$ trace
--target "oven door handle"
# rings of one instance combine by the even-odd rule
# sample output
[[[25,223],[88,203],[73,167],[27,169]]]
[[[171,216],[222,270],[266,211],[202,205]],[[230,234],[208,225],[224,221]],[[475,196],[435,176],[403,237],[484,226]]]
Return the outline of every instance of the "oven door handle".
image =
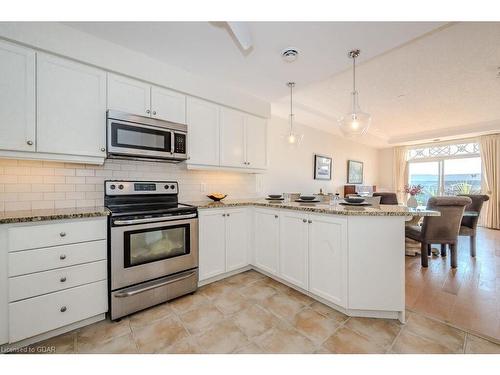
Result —
[[[182,215],[177,215],[160,217],[152,218],[137,219],[127,220],[116,220],[112,223],[115,225],[126,225],[157,222],[167,221],[187,219],[196,218],[197,214],[195,212],[194,214]]]
[[[133,287],[123,291],[115,294],[113,297],[120,298],[130,297],[147,291],[180,281],[188,278],[193,276],[197,271],[191,271],[187,274],[183,274],[173,277],[169,277],[165,279],[151,282],[147,285],[143,287]]]

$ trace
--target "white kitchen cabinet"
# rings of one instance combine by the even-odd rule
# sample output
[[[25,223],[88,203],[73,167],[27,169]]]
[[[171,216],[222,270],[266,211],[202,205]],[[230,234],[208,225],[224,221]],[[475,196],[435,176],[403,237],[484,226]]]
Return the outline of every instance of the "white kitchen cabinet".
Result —
[[[107,108],[110,109],[143,116],[150,116],[151,112],[151,85],[137,80],[114,74],[108,73],[107,78],[107,86],[108,90],[107,99]]]
[[[267,123],[265,119],[250,115],[246,115],[245,131],[246,137],[246,160],[248,168],[259,169],[263,169],[267,168]]]
[[[226,272],[238,269],[248,265],[249,262],[248,257],[248,236],[249,230],[248,209],[232,209],[226,211],[226,223],[225,227],[226,233]]]
[[[249,264],[248,253],[248,231],[249,225],[248,210],[245,208],[233,208],[235,209],[217,210],[201,210],[199,214],[199,280],[201,281],[231,271],[247,266]]]
[[[96,157],[104,157],[106,141],[105,128],[106,104],[106,73],[101,70],[65,59],[40,53],[37,56],[37,135],[36,148],[37,152]]]
[[[29,49],[5,42],[0,42],[0,150],[27,151],[35,151],[35,52]]]
[[[186,124],[186,96],[177,92],[171,90],[119,75],[108,73],[107,80],[108,89],[107,104],[107,108],[111,110],[115,110],[143,116],[156,118],[182,124]]]
[[[206,101],[188,97],[187,102],[188,145],[188,152],[190,157],[188,164],[215,166],[219,166],[220,162],[219,155],[219,118],[220,106]]]
[[[152,86],[151,91],[151,113],[152,117],[180,124],[186,124],[186,96],[177,92],[156,86]]]
[[[278,275],[279,271],[279,228],[279,211],[270,209],[255,209],[254,237],[255,264],[257,267],[274,275]]]
[[[347,307],[347,219],[336,217],[316,215],[311,214],[308,219],[312,222],[308,225],[309,229],[309,291],[321,297],[342,307]]]
[[[223,210],[208,210],[199,212],[199,281],[216,276],[225,272],[226,267],[225,263],[226,259],[225,252],[225,218],[225,214]]]
[[[308,288],[308,231],[309,227],[307,214],[302,213],[289,210],[284,210],[280,212],[279,269],[279,276],[285,280],[305,290]]]
[[[241,112],[227,108],[221,106],[220,139],[220,166],[231,167],[246,168],[245,141],[245,115]]]

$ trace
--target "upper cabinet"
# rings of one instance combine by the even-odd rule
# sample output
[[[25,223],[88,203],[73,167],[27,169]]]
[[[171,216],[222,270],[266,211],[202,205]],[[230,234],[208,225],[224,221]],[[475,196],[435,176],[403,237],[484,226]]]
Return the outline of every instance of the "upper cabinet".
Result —
[[[222,107],[221,110],[220,137],[220,166],[243,168],[247,166],[245,150],[245,115],[238,111]]]
[[[190,155],[189,163],[193,164],[213,166],[218,166],[220,162],[219,155],[219,120],[220,106],[206,101],[188,97],[187,102],[188,147],[189,157]]]
[[[151,89],[151,85],[143,82],[114,74],[108,73],[107,84],[108,93],[107,100],[107,108],[120,111],[143,116],[150,116]]]
[[[36,148],[38,152],[95,157],[104,157],[106,149],[105,126],[106,98],[106,75],[104,71],[89,66],[46,54],[38,54],[37,59],[37,144]]]
[[[0,42],[0,150],[25,151],[35,151],[35,51],[5,42]]]
[[[108,109],[120,111],[143,116],[151,117],[182,124],[186,124],[186,96],[177,92],[148,84],[143,82],[114,74],[108,73]]]
[[[246,134],[246,159],[248,168],[263,169],[267,168],[267,123],[265,119],[250,115],[246,115],[245,136]]]

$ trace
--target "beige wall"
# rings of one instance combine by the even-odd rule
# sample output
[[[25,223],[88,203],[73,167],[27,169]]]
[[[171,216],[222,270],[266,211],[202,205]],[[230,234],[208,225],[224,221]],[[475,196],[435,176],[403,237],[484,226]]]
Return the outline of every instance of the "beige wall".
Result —
[[[288,121],[274,116],[269,122],[268,132],[269,148],[269,168],[266,174],[262,176],[263,180],[263,193],[297,192],[308,193],[317,193],[321,187],[324,192],[343,193],[343,187],[347,180],[347,160],[351,159],[364,162],[364,184],[378,184],[378,151],[374,148],[347,140],[343,137],[298,124],[297,128],[305,134],[302,144],[298,149],[292,149],[287,146],[282,137],[288,131]],[[333,173],[331,181],[314,180],[313,175],[314,157],[315,153],[333,157]]]
[[[378,149],[378,171],[379,191],[394,191],[393,170],[393,156],[394,148],[387,148],[383,149]]]

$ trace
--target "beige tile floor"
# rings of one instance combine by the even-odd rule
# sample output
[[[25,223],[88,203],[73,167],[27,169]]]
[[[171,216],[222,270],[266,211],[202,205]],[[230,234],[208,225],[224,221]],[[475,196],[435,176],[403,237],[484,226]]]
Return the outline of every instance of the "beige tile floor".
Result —
[[[351,318],[255,271],[248,271],[200,288],[195,294],[177,299],[135,314],[118,322],[103,321],[34,345],[33,349],[46,349],[54,348],[56,353],[496,353],[500,354],[500,346],[476,336],[426,317],[418,313],[409,313],[407,324],[403,325],[395,320],[360,318]]]
[[[459,237],[458,256],[458,269],[451,269],[449,262],[449,256],[445,257],[434,255],[429,259],[429,268],[422,268],[420,264],[420,257],[406,257],[406,305],[408,309],[437,319],[468,331],[489,337],[500,343],[500,231],[479,228],[477,242],[477,254],[475,258],[470,257],[469,248],[469,242],[467,237]]]

